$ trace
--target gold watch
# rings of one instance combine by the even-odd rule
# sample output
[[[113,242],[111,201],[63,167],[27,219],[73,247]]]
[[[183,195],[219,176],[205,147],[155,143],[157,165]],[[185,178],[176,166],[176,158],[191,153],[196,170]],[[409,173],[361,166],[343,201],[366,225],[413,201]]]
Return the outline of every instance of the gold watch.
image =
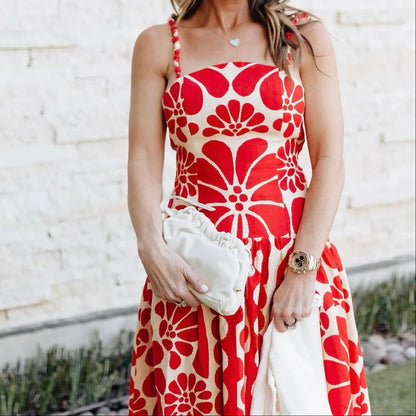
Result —
[[[294,271],[299,274],[303,274],[309,271],[315,271],[319,269],[320,265],[320,260],[307,253],[303,251],[297,251],[291,253],[288,260],[288,266]]]

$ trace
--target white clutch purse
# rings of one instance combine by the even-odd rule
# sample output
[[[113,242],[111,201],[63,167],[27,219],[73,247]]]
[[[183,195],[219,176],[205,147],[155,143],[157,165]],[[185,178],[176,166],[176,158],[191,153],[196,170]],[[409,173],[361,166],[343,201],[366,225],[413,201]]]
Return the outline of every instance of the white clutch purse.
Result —
[[[251,253],[241,240],[230,233],[217,231],[211,220],[192,206],[188,206],[180,210],[172,209],[166,209],[168,216],[162,220],[163,237],[168,246],[183,258],[202,281],[208,285],[209,291],[202,294],[189,287],[193,294],[203,303],[223,315],[233,315],[243,303],[245,286],[248,276],[254,273],[251,258]]]

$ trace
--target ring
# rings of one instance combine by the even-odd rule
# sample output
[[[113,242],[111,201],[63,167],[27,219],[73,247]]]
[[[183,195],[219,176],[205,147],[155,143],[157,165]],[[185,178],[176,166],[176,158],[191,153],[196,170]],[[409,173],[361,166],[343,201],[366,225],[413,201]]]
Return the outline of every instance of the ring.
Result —
[[[182,307],[187,306],[187,304],[185,300],[181,299],[180,301],[175,301],[175,304],[178,306]]]
[[[295,317],[295,321],[290,325],[288,324],[284,321],[283,321],[286,328],[289,329],[295,329],[297,325],[298,321]]]

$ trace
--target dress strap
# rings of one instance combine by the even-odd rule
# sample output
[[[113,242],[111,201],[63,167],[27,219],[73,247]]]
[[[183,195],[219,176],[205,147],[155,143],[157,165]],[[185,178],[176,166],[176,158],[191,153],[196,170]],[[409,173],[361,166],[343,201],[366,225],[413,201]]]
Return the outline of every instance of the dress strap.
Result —
[[[310,21],[312,17],[308,14],[304,12],[300,12],[293,14],[291,17],[291,22],[295,25],[301,24],[301,25]],[[289,67],[292,62],[293,60],[292,52],[292,49],[289,45],[288,47],[287,56],[287,63]],[[287,38],[291,41],[293,38],[293,34],[289,30],[286,34]]]
[[[177,79],[181,76],[180,57],[180,45],[177,26],[176,25],[176,21],[171,17],[168,21],[170,27],[172,39],[173,49],[173,62],[176,75]]]
[[[310,21],[311,20],[311,16],[307,13],[303,12],[298,12],[291,16],[291,22],[295,25],[301,24],[301,25],[306,23]]]

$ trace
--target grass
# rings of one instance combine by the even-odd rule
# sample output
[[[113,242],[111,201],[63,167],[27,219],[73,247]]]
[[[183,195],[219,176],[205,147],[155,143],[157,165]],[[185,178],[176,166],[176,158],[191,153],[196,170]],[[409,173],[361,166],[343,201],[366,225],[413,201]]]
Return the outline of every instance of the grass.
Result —
[[[367,375],[368,386],[370,398],[371,410],[373,415],[416,415],[415,392],[415,362],[414,360],[407,363],[398,365],[390,365],[384,370]]]

